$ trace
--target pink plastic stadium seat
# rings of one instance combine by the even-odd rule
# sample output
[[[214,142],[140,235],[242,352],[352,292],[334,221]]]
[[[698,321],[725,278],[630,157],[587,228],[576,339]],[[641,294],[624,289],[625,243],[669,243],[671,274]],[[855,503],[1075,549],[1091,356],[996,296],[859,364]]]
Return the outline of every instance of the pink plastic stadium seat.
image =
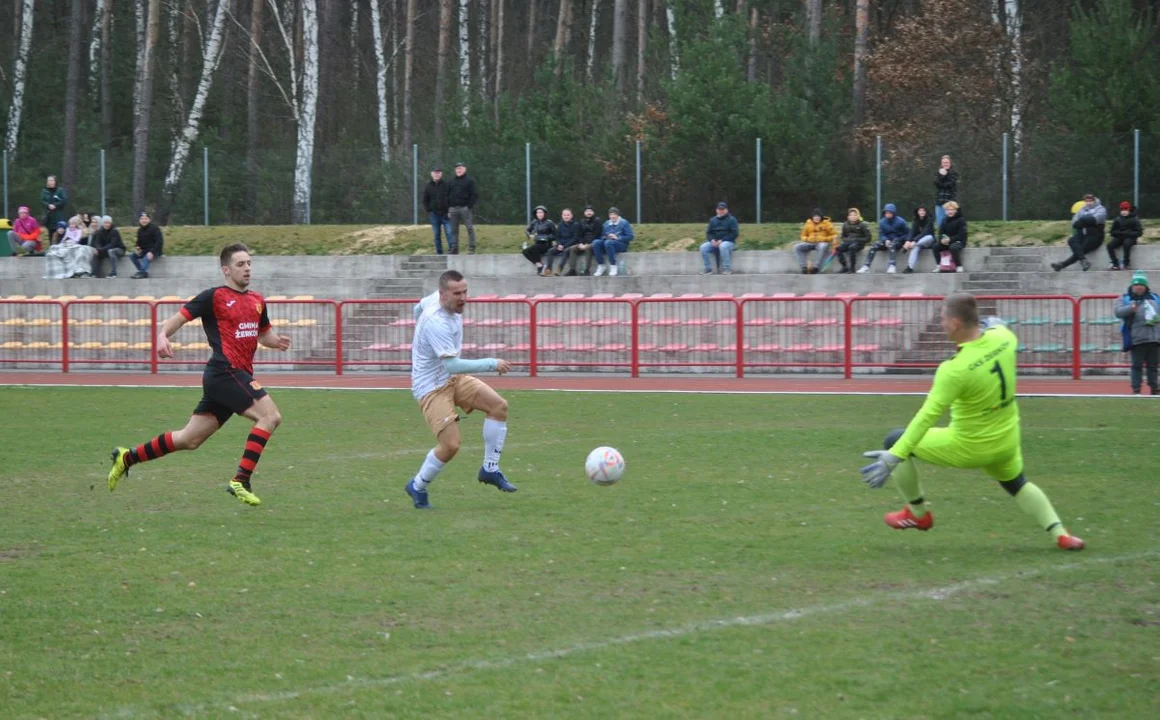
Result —
[[[389,343],[377,343],[365,347],[364,350],[371,352],[387,352],[395,350],[395,346]]]
[[[480,346],[479,350],[485,352],[496,352],[501,351],[507,349],[507,345],[504,343],[488,343]]]
[[[575,317],[577,318],[572,318],[564,322],[563,325],[569,327],[584,327],[592,324],[591,318],[585,317]]]
[[[816,351],[820,353],[842,353],[846,347],[842,344],[825,344],[827,345],[822,345],[816,348]]]
[[[758,353],[763,353],[767,354],[774,353],[778,353],[782,351],[782,347],[778,344],[772,343],[767,343],[765,344],[759,344],[753,347],[751,351]]]
[[[871,292],[867,293],[865,297],[871,299],[882,299],[891,298],[893,294],[886,292]]]
[[[797,296],[793,293],[778,292],[780,293],[774,293],[771,297],[775,299],[784,299],[793,298]]]
[[[789,345],[786,349],[787,352],[796,353],[810,353],[814,352],[813,344],[803,343]]]
[[[623,343],[611,343],[609,344],[604,344],[599,346],[598,350],[601,352],[620,353],[628,351],[628,346]]]
[[[660,347],[658,351],[665,353],[671,353],[686,352],[688,349],[688,345],[681,343],[670,343]]]
[[[628,321],[622,321],[621,319],[614,317],[600,317],[592,320],[591,324],[595,327],[602,327],[615,326],[623,324],[627,324]]]
[[[672,299],[674,294],[669,293],[655,293],[649,296],[650,299]]]
[[[480,294],[482,295],[475,296],[469,299],[480,301],[493,300],[498,299],[498,296],[495,294]]]
[[[806,321],[804,318],[796,317],[788,317],[779,319],[774,322],[774,325],[781,327],[800,327],[806,325]]]
[[[502,297],[502,299],[507,300],[527,300],[527,294],[509,294]]]
[[[774,325],[775,321],[773,318],[767,317],[757,317],[744,320],[744,325],[753,327]]]
[[[835,326],[839,324],[839,320],[836,318],[829,317],[831,318],[816,318],[807,322],[807,325],[811,327],[824,327]]]
[[[704,293],[691,292],[689,293],[684,293],[678,296],[681,299],[700,299],[705,297]]]
[[[836,293],[834,297],[840,299],[847,299],[860,296],[857,292],[846,291],[842,292]]]
[[[689,348],[690,352],[716,352],[721,349],[728,350],[734,349],[728,347],[722,348],[716,343],[698,343]]]
[[[562,343],[546,343],[540,345],[538,349],[541,352],[559,352],[564,350],[566,346]]]
[[[749,299],[760,299],[765,297],[763,293],[745,293],[740,296],[742,300]]]
[[[880,348],[879,344],[859,344],[852,347],[853,352],[860,353],[872,353],[877,352]]]
[[[802,295],[801,297],[809,299],[823,299],[827,298],[827,294],[824,292],[809,292]]]
[[[901,327],[903,324],[903,319],[896,317],[883,317],[874,322],[874,325],[881,327]]]
[[[581,344],[570,345],[565,348],[565,352],[584,353],[595,352],[597,349],[597,345],[593,343],[579,343]]]
[[[590,296],[592,300],[610,300],[615,298],[614,294],[610,293],[597,293]]]

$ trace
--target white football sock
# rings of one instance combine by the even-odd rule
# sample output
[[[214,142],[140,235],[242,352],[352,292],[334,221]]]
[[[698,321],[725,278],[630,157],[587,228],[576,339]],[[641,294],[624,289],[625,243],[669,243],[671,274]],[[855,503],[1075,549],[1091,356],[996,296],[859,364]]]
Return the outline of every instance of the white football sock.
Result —
[[[486,471],[493,472],[499,470],[499,462],[507,432],[507,422],[486,418],[483,424],[483,438],[485,446],[485,454],[483,466]]]
[[[436,457],[434,449],[431,449],[427,455],[420,469],[418,474],[414,477],[413,482],[415,489],[419,491],[425,491],[431,481],[432,482],[443,468],[445,464]]]

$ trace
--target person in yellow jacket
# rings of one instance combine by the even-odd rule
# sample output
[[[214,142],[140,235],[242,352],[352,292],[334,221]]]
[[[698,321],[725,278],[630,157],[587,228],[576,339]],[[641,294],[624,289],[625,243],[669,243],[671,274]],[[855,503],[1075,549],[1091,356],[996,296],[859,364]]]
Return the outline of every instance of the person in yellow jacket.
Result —
[[[815,208],[811,214],[811,218],[804,223],[800,237],[800,242],[795,245],[794,252],[803,274],[816,274],[824,267],[831,250],[831,245],[837,236],[830,217],[824,216],[821,209]],[[810,265],[808,258],[809,254],[817,250],[817,265]]]

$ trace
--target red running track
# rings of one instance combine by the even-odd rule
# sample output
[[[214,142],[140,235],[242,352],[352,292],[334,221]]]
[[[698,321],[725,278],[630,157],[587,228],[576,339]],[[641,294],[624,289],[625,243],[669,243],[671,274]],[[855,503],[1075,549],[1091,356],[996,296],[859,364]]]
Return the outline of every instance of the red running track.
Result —
[[[744,393],[825,394],[925,394],[930,387],[931,377],[883,377],[846,379],[827,377],[786,377],[734,378],[679,375],[641,378],[586,376],[495,377],[486,375],[487,382],[498,390]],[[0,385],[67,386],[117,386],[198,387],[201,383],[201,373],[149,373],[17,372],[0,372]],[[387,389],[410,389],[409,376],[397,374],[355,373],[338,376],[331,373],[262,373],[258,379],[269,388]],[[1024,377],[1019,379],[1019,395],[1024,396],[1044,395],[1059,396],[1128,396],[1130,389],[1126,378],[1088,378],[1084,379]]]

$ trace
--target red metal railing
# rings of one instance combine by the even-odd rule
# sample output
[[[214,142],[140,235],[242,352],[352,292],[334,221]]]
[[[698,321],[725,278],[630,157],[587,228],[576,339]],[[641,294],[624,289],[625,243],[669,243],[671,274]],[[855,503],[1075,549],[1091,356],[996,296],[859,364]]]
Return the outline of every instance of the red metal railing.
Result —
[[[615,371],[631,373],[683,371],[745,373],[831,370],[851,377],[855,371],[933,368],[954,351],[940,325],[941,297],[871,295],[851,297],[818,295],[748,298],[694,296],[638,298],[595,297],[472,299],[464,318],[464,357],[499,356],[534,375],[546,371]],[[156,358],[156,337],[161,323],[181,306],[181,301],[111,300],[0,300],[0,366],[58,368],[67,373],[74,364],[113,369],[148,367],[149,372],[202,365],[209,353],[196,321],[174,338],[178,357],[167,361]],[[294,370],[332,368],[338,375],[351,368],[403,371],[409,368],[415,300],[269,300],[269,312],[275,331],[291,335],[294,345],[286,355],[261,349],[255,365],[270,369]],[[1120,323],[1112,311],[1118,295],[977,296],[983,313],[1002,316],[1020,336],[1020,368],[1067,371],[1077,379],[1084,372],[1126,368],[1128,363],[1120,351]]]

